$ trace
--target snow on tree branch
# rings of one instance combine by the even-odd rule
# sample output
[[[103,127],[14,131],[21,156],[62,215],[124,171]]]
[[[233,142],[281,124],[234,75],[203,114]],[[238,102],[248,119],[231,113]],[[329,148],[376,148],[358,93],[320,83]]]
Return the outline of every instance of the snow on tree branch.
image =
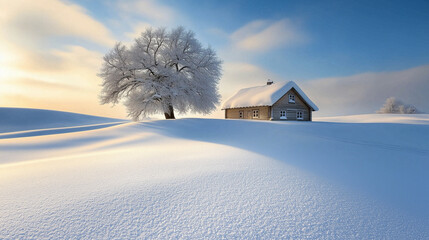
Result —
[[[391,98],[386,99],[386,101],[382,108],[381,108],[376,112],[379,113],[391,113],[408,114],[412,114],[420,112],[416,109],[416,107],[412,105],[404,104],[399,100],[397,100],[393,97],[389,97]]]
[[[149,29],[142,33],[129,48],[118,42],[111,51],[104,56],[104,62],[99,74],[102,79],[101,103],[106,104],[110,103],[117,104],[123,99],[129,114],[134,120],[154,114],[163,113],[167,119],[174,118],[174,111],[181,113],[191,112],[207,114],[214,110],[219,103],[218,83],[221,76],[221,63],[214,50],[209,47],[204,48],[196,38],[194,32],[185,30],[182,26],[168,32],[165,28]]]

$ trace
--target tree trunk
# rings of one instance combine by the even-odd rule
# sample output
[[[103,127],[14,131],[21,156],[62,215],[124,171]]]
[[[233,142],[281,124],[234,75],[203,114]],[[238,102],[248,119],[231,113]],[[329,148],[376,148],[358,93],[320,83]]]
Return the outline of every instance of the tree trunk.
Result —
[[[169,105],[168,108],[168,112],[165,112],[164,114],[166,119],[175,119],[173,106],[171,105]]]

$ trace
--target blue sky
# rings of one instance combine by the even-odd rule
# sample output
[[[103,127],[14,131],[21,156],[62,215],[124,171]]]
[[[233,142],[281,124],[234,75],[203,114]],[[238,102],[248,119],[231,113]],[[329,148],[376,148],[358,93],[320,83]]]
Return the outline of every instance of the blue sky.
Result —
[[[240,88],[263,84],[268,77],[276,81],[295,80],[319,106],[321,115],[332,115],[370,113],[378,109],[387,97],[393,96],[415,105],[424,111],[429,111],[429,100],[426,94],[429,90],[429,1],[240,1],[178,1],[168,0],[160,1],[150,0],[102,1],[80,0],[73,1],[43,0],[37,2],[18,0],[12,4],[7,1],[0,0],[0,6],[8,12],[0,17],[0,42],[3,46],[3,54],[0,58],[4,66],[0,67],[0,80],[9,87],[0,100],[11,106],[24,106],[57,109],[112,116],[124,117],[125,111],[119,107],[115,109],[97,106],[100,80],[96,76],[102,57],[111,47],[115,41],[130,42],[145,28],[163,26],[170,28],[181,25],[196,32],[197,36],[203,44],[212,46],[224,61],[224,75],[219,86],[223,101]],[[31,97],[22,89],[38,85],[64,91],[64,95],[71,96],[63,99],[60,106],[50,103],[47,94]],[[85,91],[91,104],[86,108],[77,108],[72,95],[86,83]],[[86,81],[76,80],[85,76]],[[221,116],[221,110],[213,116]],[[349,105],[339,104],[348,101]],[[52,74],[52,68],[58,75]]]
[[[288,17],[299,24],[299,28],[308,38],[307,42],[297,46],[279,49],[253,61],[257,64],[260,64],[271,71],[298,79],[304,79],[348,75],[370,71],[385,71],[398,70],[429,63],[429,30],[429,5],[428,1],[412,6],[403,5],[406,1],[332,1],[328,2],[318,1],[299,1],[299,3],[286,3],[286,1],[280,1],[259,9],[255,6],[244,8],[245,12],[241,13],[239,19],[248,20],[253,16],[257,19],[269,16],[278,19]]]
[[[429,63],[429,1],[243,1],[159,1],[180,13],[181,17],[174,21],[167,23],[172,27],[176,25],[185,25],[198,33],[202,41],[216,48],[224,48],[228,43],[227,39],[214,33],[213,30],[218,30],[226,35],[230,34],[251,21],[260,20],[278,21],[284,19],[290,19],[295,26],[306,38],[304,42],[290,46],[281,46],[248,59],[252,63],[262,66],[270,71],[289,78],[303,80],[323,77],[342,76],[371,71],[385,71],[400,70]],[[96,2],[84,0],[78,2],[84,6],[97,18],[108,24],[109,18],[114,18],[115,12],[105,1]]]

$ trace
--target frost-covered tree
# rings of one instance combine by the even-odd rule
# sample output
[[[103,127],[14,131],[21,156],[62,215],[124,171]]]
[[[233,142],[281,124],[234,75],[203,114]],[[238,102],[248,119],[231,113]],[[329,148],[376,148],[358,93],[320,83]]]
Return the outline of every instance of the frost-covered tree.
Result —
[[[418,113],[418,111],[415,106],[406,104],[404,104],[399,100],[397,100],[393,97],[391,97],[387,99],[383,106],[379,111],[378,109],[377,113],[394,113],[407,114],[411,114]]]
[[[190,112],[206,114],[214,110],[219,102],[218,83],[221,76],[221,62],[214,51],[209,47],[202,47],[201,43],[195,38],[195,34],[191,31],[186,31],[182,26],[169,31],[164,28],[149,29],[141,34],[129,48],[118,42],[111,51],[105,55],[103,65],[99,75],[103,80],[102,85],[101,104],[111,103],[116,104],[123,98],[129,114],[134,120],[150,115],[159,113],[164,114],[166,119],[175,119],[175,111],[182,113]]]

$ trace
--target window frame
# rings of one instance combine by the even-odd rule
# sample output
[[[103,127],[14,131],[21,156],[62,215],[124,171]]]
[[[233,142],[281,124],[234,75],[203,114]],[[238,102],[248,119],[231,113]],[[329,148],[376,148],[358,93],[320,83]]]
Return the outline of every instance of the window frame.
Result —
[[[287,111],[285,110],[280,110],[280,119],[287,119]],[[282,116],[282,112],[284,112],[284,116]]]
[[[259,109],[253,109],[252,119],[253,118],[259,118]]]
[[[244,118],[244,112],[245,111],[241,110],[239,112],[239,118],[242,119]]]
[[[291,103],[295,103],[295,95],[293,94],[289,94],[289,96],[288,100],[289,98],[288,102]]]
[[[299,120],[303,120],[304,119],[303,116],[303,111],[296,111],[296,119]]]

